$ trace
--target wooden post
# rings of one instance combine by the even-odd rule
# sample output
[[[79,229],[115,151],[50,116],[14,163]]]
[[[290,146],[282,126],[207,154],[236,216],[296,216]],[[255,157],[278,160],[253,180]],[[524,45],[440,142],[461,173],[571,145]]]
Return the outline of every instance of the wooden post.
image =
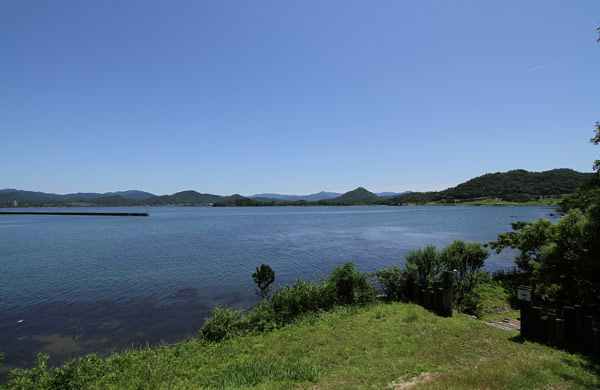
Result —
[[[556,320],[557,338],[557,346],[560,348],[566,348],[567,344],[566,337],[565,328],[565,324],[564,319],[557,318]]]
[[[517,292],[517,296],[520,306],[521,336],[525,339],[533,339],[532,335],[533,327],[531,310],[532,312],[532,288],[527,286],[519,286]]]
[[[557,346],[558,344],[558,332],[556,320],[557,319],[555,314],[548,314],[547,316],[548,338],[548,342],[550,345]]]
[[[443,316],[444,312],[443,307],[443,298],[444,294],[443,293],[444,289],[440,287],[436,289],[437,303],[437,307],[436,311],[437,315],[442,316]]]
[[[541,316],[539,322],[538,321],[539,327],[539,342],[544,343],[542,344],[547,344],[549,339],[548,334],[548,317],[546,316]]]
[[[531,311],[532,305],[530,301],[520,301],[520,319],[521,335],[524,339],[531,340],[532,336],[531,331],[532,327],[531,320]]]
[[[594,354],[596,357],[600,357],[600,331],[598,328],[594,328],[593,330],[594,346]]]
[[[429,310],[435,312],[436,303],[435,300],[436,299],[435,292],[433,287],[431,287],[428,289],[429,299]]]
[[[593,317],[585,314],[582,318],[582,352],[589,353],[593,353],[594,347],[593,323]]]
[[[574,305],[575,311],[575,341],[576,339],[575,351],[581,351],[583,350],[582,339],[582,309],[581,305]]]
[[[407,280],[405,288],[405,298],[408,302],[412,302],[414,301],[413,292],[413,288],[414,280],[411,278],[407,278]]]
[[[422,288],[423,290],[423,285],[420,283],[416,283],[415,286],[414,290],[415,292],[415,303],[419,305],[422,305],[423,303],[423,296],[421,293]]]
[[[419,304],[419,294],[420,288],[419,284],[414,281],[413,280],[412,289],[412,302],[415,303]]]
[[[453,301],[453,285],[454,273],[451,271],[444,271],[442,280],[443,288],[443,316],[447,317],[451,317],[453,313],[453,309],[452,305]]]
[[[564,326],[566,346],[571,353],[575,352],[577,343],[576,336],[576,312],[574,307],[570,306],[564,306],[563,308]]]
[[[541,342],[541,314],[542,312],[540,307],[533,307],[531,310],[531,339],[537,342]]]
[[[435,313],[439,315],[438,289],[440,284],[439,282],[434,282],[431,290],[432,294],[432,308],[431,310]]]

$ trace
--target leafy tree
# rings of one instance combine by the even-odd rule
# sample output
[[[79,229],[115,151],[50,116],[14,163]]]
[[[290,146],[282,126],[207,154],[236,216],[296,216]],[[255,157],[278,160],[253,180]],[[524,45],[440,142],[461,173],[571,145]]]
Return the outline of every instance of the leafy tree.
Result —
[[[333,271],[329,279],[329,283],[333,283],[336,295],[336,301],[341,304],[365,304],[375,299],[376,295],[376,290],[368,278],[368,275],[358,270],[353,262],[348,262],[342,267],[336,266]]]
[[[600,142],[600,122],[596,122],[595,136],[590,139],[590,142],[594,144],[594,145],[598,145]],[[594,165],[593,163],[593,168],[596,173],[596,175],[600,175],[600,160],[595,160]]]
[[[588,208],[585,214],[577,210],[572,210],[555,224],[545,220],[539,220],[532,223],[514,223],[513,227],[516,231],[499,235],[498,240],[489,244],[498,252],[508,247],[520,249],[515,263],[525,272],[528,282],[532,285],[536,296],[549,306],[560,306],[566,304],[579,304],[596,313],[600,312],[600,205],[596,204]]]
[[[548,242],[550,233],[551,221],[544,219],[540,219],[532,223],[519,221],[510,224],[514,232],[500,233],[496,242],[490,242],[491,248],[496,250],[497,253],[508,247],[519,250],[519,254],[515,256],[515,264],[524,272],[531,275],[536,266],[541,260],[541,256],[542,246]]]
[[[265,299],[270,295],[271,289],[270,285],[274,282],[275,278],[275,274],[271,267],[265,264],[261,264],[261,266],[256,268],[256,272],[252,274],[253,279],[259,288],[254,292],[262,298]]]
[[[478,272],[483,268],[485,261],[490,255],[488,251],[479,243],[471,242],[465,244],[463,241],[455,240],[453,243],[443,249],[440,255],[441,262],[444,268],[448,270],[456,270],[458,280],[461,281],[465,279],[468,274],[472,274]]]
[[[422,249],[411,250],[405,258],[407,274],[423,283],[436,279],[441,271],[441,266],[440,255],[435,246],[429,245]]]
[[[382,289],[387,299],[393,301],[398,301],[404,298],[404,288],[405,286],[404,273],[401,268],[395,265],[382,269],[376,270],[374,274]]]

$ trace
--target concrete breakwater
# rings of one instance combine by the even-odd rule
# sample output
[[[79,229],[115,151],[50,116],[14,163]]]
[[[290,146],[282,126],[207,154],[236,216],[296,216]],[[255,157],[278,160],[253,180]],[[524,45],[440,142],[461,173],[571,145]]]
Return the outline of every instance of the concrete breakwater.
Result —
[[[57,212],[53,211],[49,212],[25,211],[10,211],[6,212],[2,211],[1,210],[0,215],[69,215],[102,216],[149,216],[148,212],[143,213],[121,212]]]

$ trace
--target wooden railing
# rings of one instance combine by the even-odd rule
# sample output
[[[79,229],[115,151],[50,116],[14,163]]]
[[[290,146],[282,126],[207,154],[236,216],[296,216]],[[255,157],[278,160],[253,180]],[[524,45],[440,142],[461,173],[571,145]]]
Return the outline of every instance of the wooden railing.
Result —
[[[542,308],[533,306],[531,300],[521,300],[521,334],[524,339],[554,346],[566,349],[572,353],[579,352],[596,356],[600,356],[600,332],[598,319],[592,316],[584,314],[580,305],[568,306],[563,306],[561,316],[553,313],[543,313]]]
[[[453,305],[452,307],[453,297],[453,283],[454,273],[451,271],[444,271],[442,277],[442,281],[428,284],[420,283],[410,279],[407,281],[405,294],[408,300],[418,304],[432,311],[441,316],[448,317],[452,317]]]

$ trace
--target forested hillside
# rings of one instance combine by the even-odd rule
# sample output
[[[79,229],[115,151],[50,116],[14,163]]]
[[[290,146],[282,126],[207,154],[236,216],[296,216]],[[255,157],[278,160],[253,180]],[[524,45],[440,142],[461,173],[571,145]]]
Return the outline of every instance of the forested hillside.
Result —
[[[411,193],[391,198],[389,204],[424,203],[434,202],[453,203],[480,198],[487,197],[509,202],[527,202],[536,200],[542,197],[560,197],[561,195],[573,193],[577,188],[592,177],[592,173],[582,173],[567,169],[555,169],[550,171],[540,172],[531,172],[524,170],[515,170],[504,173],[490,173],[470,180],[457,186],[439,192],[417,193]]]

